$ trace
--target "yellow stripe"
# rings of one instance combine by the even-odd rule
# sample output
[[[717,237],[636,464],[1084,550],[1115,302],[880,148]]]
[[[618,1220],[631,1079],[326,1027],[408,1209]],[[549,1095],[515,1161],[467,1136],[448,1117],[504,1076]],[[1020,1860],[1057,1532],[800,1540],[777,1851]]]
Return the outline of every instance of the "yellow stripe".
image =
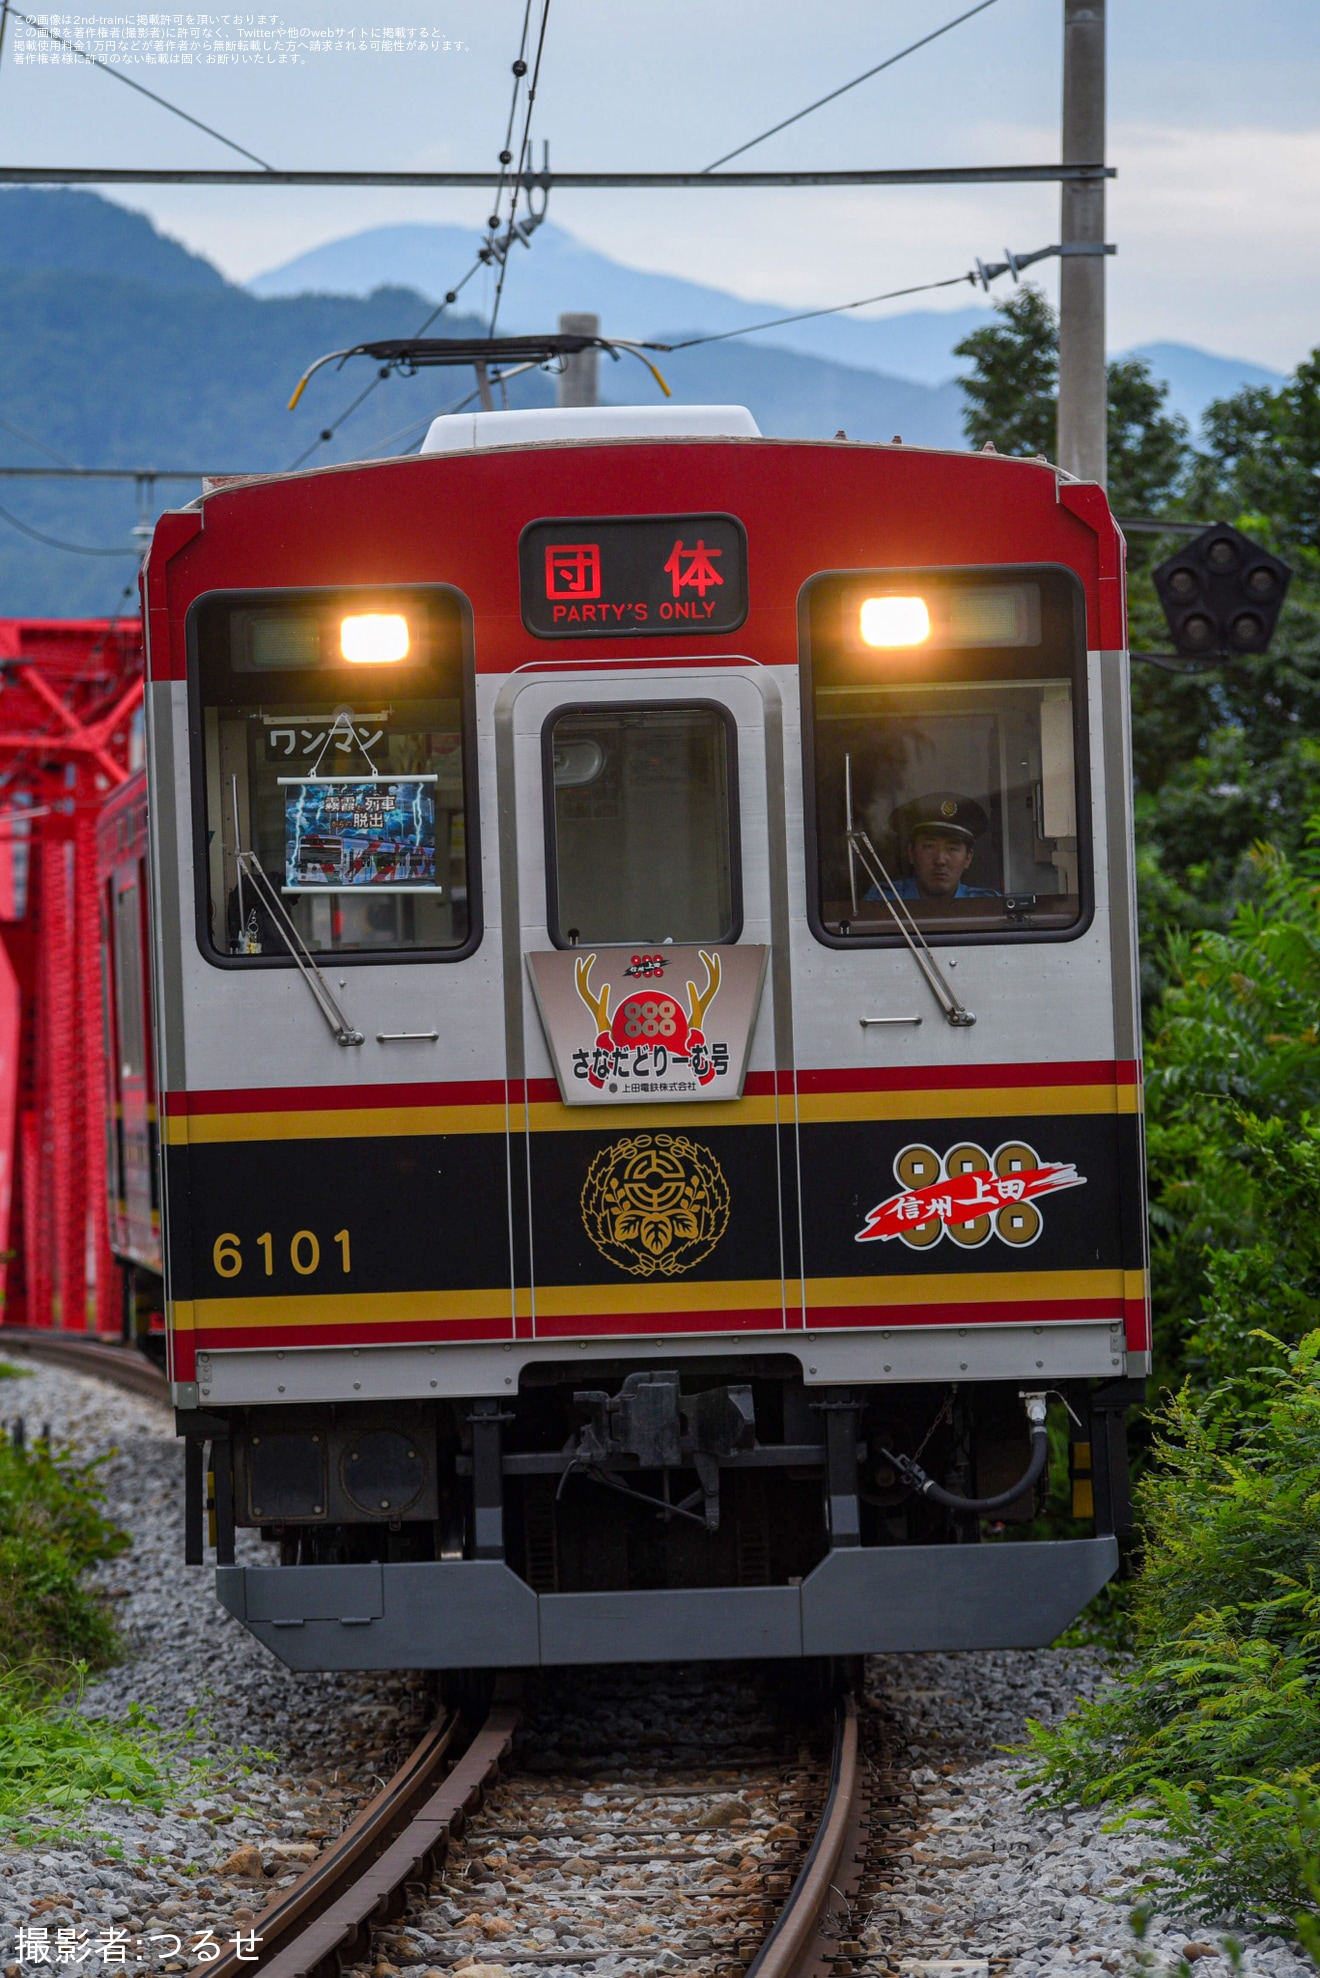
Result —
[[[914,1121],[953,1118],[987,1118],[1135,1113],[1137,1088],[1091,1085],[915,1090],[798,1094],[798,1113],[802,1124],[867,1121]]]
[[[466,1291],[421,1291],[356,1294],[318,1294],[174,1301],[172,1321],[177,1332],[244,1326],[296,1329],[347,1323],[364,1328],[402,1322],[448,1324],[510,1317],[510,1298],[506,1289],[482,1289]],[[1027,1271],[811,1279],[806,1286],[808,1306],[820,1310],[857,1306],[876,1308],[1010,1302],[1025,1306],[1056,1299],[1098,1299],[1140,1295],[1145,1274],[1115,1270]],[[622,1283],[540,1286],[534,1292],[535,1309],[541,1317],[646,1317],[661,1320],[691,1312],[752,1310],[778,1314],[784,1299],[784,1285],[777,1279],[650,1284]],[[520,1315],[530,1317],[534,1294],[520,1286],[516,1299]],[[796,1280],[788,1287],[793,1308],[799,1303]]]
[[[558,1101],[529,1104],[380,1108],[351,1108],[169,1116],[163,1125],[167,1145],[501,1133],[507,1125],[514,1131],[624,1131],[663,1126],[686,1129],[768,1125],[793,1119],[792,1095],[756,1094],[732,1101],[567,1106]],[[1092,1085],[799,1094],[798,1117],[803,1124],[1045,1116],[1134,1114],[1141,1109],[1137,1087]]]
[[[615,1313],[624,1316],[645,1315],[663,1319],[667,1314],[714,1310],[769,1309],[779,1313],[783,1298],[783,1283],[778,1277],[760,1280],[647,1284],[611,1284],[576,1286],[538,1286],[534,1295],[538,1314],[545,1317],[592,1316]]]
[[[479,1319],[510,1319],[512,1302],[510,1290],[485,1288],[465,1291],[423,1291],[292,1295],[175,1301],[173,1308],[175,1330],[184,1331],[239,1326],[304,1327],[342,1324],[367,1327],[374,1324],[431,1322],[444,1325]]]
[[[165,1122],[165,1142],[172,1145],[273,1141],[293,1139],[354,1139],[454,1134],[504,1133],[507,1109],[501,1104],[461,1106],[338,1109],[171,1116]]]
[[[812,1279],[807,1281],[807,1304],[815,1307],[928,1305],[1009,1301],[1027,1303],[1058,1299],[1107,1298],[1122,1300],[1126,1273],[1116,1270],[1014,1271],[956,1274]]]
[[[1145,1299],[1149,1297],[1149,1274],[1145,1269],[1124,1271],[1124,1296],[1129,1299]]]

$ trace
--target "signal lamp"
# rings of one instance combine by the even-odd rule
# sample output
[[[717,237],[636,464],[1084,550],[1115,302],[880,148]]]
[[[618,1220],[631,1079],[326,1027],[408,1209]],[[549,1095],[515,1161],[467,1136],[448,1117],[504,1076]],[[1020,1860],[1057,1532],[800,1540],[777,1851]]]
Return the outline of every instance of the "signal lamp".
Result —
[[[1270,643],[1292,574],[1289,566],[1228,524],[1215,524],[1175,553],[1152,573],[1177,654],[1184,657],[1233,656],[1265,653]]]
[[[865,599],[860,608],[860,637],[865,644],[878,648],[902,648],[923,644],[929,639],[931,631],[930,614],[925,600],[919,597],[887,596]]]
[[[340,631],[340,651],[346,661],[358,664],[378,664],[395,663],[406,658],[411,648],[407,618],[398,613],[367,613],[347,616],[342,620]]]

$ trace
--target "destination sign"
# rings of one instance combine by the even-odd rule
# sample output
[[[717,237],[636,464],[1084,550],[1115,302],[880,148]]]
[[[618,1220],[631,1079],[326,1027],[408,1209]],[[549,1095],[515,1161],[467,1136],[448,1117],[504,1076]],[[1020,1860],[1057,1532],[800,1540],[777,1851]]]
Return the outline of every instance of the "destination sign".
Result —
[[[648,635],[696,635],[731,631],[742,624],[747,612],[746,539],[741,523],[727,514],[632,518],[581,518],[538,521],[524,529],[519,548],[523,623],[530,632],[544,638],[597,638]]]

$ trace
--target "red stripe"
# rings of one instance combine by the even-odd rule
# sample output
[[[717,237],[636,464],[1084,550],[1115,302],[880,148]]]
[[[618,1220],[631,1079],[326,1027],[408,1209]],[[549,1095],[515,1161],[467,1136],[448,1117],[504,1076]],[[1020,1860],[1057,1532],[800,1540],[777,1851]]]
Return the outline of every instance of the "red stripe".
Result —
[[[807,1328],[815,1332],[844,1327],[857,1327],[875,1331],[897,1327],[912,1328],[955,1325],[966,1328],[980,1325],[1013,1323],[1019,1326],[1049,1322],[1093,1320],[1121,1321],[1124,1315],[1124,1300],[1112,1298],[990,1303],[896,1306],[808,1306]]]
[[[503,1105],[507,1091],[503,1079],[427,1083],[180,1091],[161,1094],[161,1111],[170,1117],[269,1112],[452,1105]],[[1133,1085],[1139,1081],[1140,1066],[1133,1061],[1083,1061],[1070,1063],[985,1065],[872,1070],[854,1068],[810,1070],[797,1074],[798,1088],[805,1093],[898,1090],[986,1089],[1019,1086]],[[530,1104],[557,1101],[560,1091],[554,1078],[508,1082],[509,1101],[520,1103],[524,1090]],[[786,1072],[749,1073],[744,1087],[748,1097],[793,1091],[793,1074]]]
[[[1152,1329],[1149,1303],[1144,1299],[1125,1300],[1125,1314],[1126,1318],[1125,1333],[1127,1347],[1133,1351],[1148,1351],[1152,1345]]]
[[[783,1332],[784,1316],[779,1305],[761,1308],[729,1309],[684,1312],[681,1316],[638,1315],[558,1315],[551,1318],[537,1317],[536,1333],[538,1339],[597,1337],[676,1336],[693,1333]]]
[[[180,1367],[175,1378],[192,1378],[182,1365],[189,1337],[199,1350],[276,1349],[346,1345],[362,1349],[393,1343],[457,1344],[478,1341],[508,1341],[512,1336],[509,1320],[496,1318],[440,1326],[428,1320],[371,1325],[368,1330],[350,1323],[301,1328],[207,1326],[191,1336],[179,1335]],[[999,1304],[826,1307],[809,1307],[807,1322],[813,1332],[852,1329],[877,1335],[883,1330],[1013,1323],[1020,1332],[1030,1325],[1085,1320],[1118,1321],[1123,1317],[1122,1300],[1082,1299],[1033,1302],[1025,1319],[1021,1300]],[[784,1316],[778,1306],[691,1312],[677,1315],[558,1315],[537,1320],[536,1338],[542,1341],[585,1338],[679,1337],[689,1334],[784,1333]],[[1141,1351],[1145,1337],[1133,1338],[1129,1329],[1127,1346]],[[1144,1306],[1138,1308],[1144,1330]]]

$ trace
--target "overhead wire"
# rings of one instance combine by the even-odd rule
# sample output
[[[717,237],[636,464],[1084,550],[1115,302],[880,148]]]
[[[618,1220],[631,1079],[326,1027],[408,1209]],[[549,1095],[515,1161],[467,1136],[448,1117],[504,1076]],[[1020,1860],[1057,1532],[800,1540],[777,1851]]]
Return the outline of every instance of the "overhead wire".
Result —
[[[75,471],[74,464],[50,446],[23,431],[7,420],[0,418],[0,428],[41,453],[45,454],[63,468]]]
[[[471,266],[438,303],[414,334],[414,340],[420,339],[457,299],[460,293],[481,269],[498,260],[499,273],[491,320],[492,336],[503,292],[508,255],[517,236],[527,244],[526,234],[515,236],[514,226],[523,170],[530,167],[529,148],[531,115],[544,47],[550,0],[543,0],[541,18],[516,173],[509,173],[514,161],[512,142],[522,84],[528,69],[526,57],[530,32],[532,0],[526,0],[518,53],[512,65],[513,77],[505,139],[499,155],[500,175],[482,243]],[[294,472],[322,446],[328,443],[352,414],[390,375],[393,367],[383,367],[367,387],[304,450],[285,471]],[[498,237],[501,226],[501,203],[512,176],[509,212],[502,243]],[[481,394],[478,387],[463,403]],[[292,399],[290,409],[295,406],[301,390]]]
[[[588,339],[614,357],[623,350],[645,363],[667,398],[673,396],[669,386],[644,352],[675,353],[705,345],[854,310],[891,300],[967,284],[989,291],[990,283],[1009,272],[1017,282],[1019,267],[1060,251],[1057,246],[1026,255],[1009,255],[1005,262],[986,264],[977,259],[974,268],[956,276],[906,286],[835,305],[801,311],[728,330],[667,342],[616,337]],[[305,371],[289,403],[295,407],[311,377],[324,366],[335,362],[340,369],[352,356],[371,355],[381,364],[376,376],[349,409],[353,410],[378,383],[402,365],[410,372],[419,366],[445,361],[436,354],[445,340],[433,340],[425,351],[408,349],[409,339],[358,346],[324,355]],[[412,422],[381,443],[386,445],[440,414],[432,412],[426,419]],[[455,405],[441,407],[441,412],[462,408],[483,393],[480,384]],[[505,374],[508,379],[551,361],[544,356]],[[467,354],[450,362],[475,362],[474,348],[487,339],[459,345]],[[513,339],[514,343],[537,340]]]
[[[522,173],[531,168],[530,147],[530,131],[544,48],[551,0],[543,0],[535,60],[527,93],[523,130],[518,157],[518,169],[513,181],[506,234],[505,251],[499,262],[499,271],[490,321],[489,334],[494,337],[508,268],[508,256],[512,248],[519,195],[522,189]]]
[[[979,0],[976,5],[849,81],[716,160],[702,170],[708,173],[738,157],[914,53],[994,4],[997,0]]]
[[[719,333],[710,333],[671,343],[650,341],[638,344],[639,348],[667,352],[675,352],[839,313],[843,313],[882,302],[968,283],[976,287],[979,278],[975,270],[956,276],[900,288],[841,304],[801,312]]]
[[[95,556],[141,556],[140,546],[134,545],[118,548],[95,547],[71,543],[36,530],[0,506],[0,519],[18,532],[43,545],[71,553]]]
[[[4,17],[11,15],[88,63],[195,127],[266,171],[274,170],[270,164],[249,150],[134,80],[119,70],[101,61],[40,22],[27,15],[11,4],[11,0],[5,0]]]

